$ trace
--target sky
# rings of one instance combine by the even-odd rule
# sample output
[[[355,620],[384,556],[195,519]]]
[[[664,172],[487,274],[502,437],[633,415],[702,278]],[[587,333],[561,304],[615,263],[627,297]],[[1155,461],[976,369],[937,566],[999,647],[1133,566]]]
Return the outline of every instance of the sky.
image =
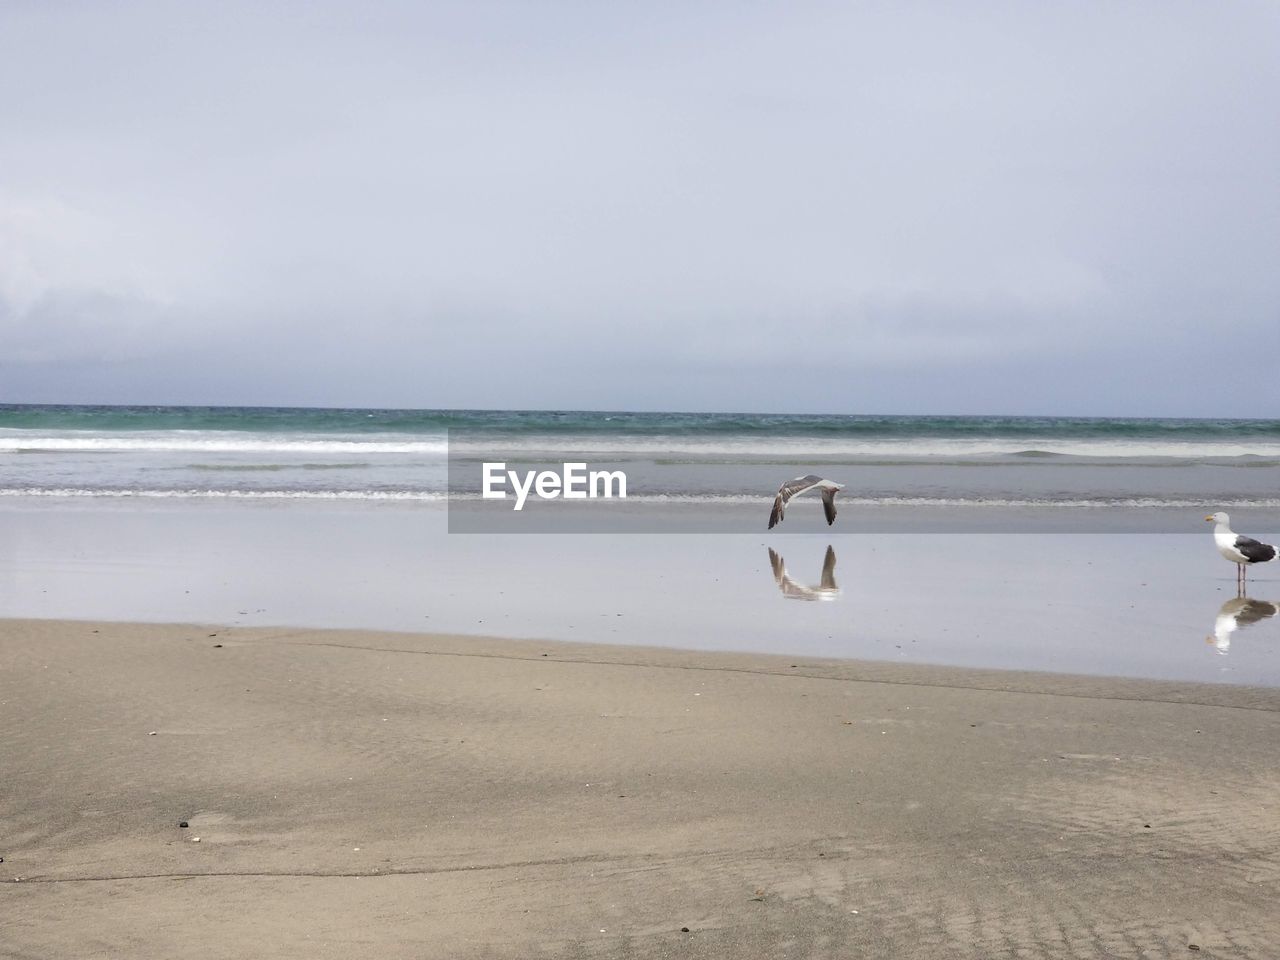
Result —
[[[724,410],[777,412],[1280,417],[1280,6],[1271,2],[738,2],[180,3],[0,1],[0,402]]]

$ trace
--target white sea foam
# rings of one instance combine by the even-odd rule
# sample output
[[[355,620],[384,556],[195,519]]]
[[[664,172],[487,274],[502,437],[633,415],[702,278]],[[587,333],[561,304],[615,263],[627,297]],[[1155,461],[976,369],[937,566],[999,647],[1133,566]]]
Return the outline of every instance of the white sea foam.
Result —
[[[432,491],[305,490],[201,489],[161,489],[57,488],[0,488],[0,497],[17,498],[172,499],[284,500],[400,501],[442,502],[448,499],[447,493]]]
[[[442,503],[450,501],[478,503],[482,499],[478,493],[446,493],[442,491],[410,490],[353,490],[217,489],[121,489],[58,487],[0,487],[0,498],[188,499],[345,501]],[[994,497],[918,497],[914,496],[842,497],[839,502],[844,507],[906,507],[937,508],[955,507],[1051,509],[1149,509],[1172,508],[1201,510],[1211,501],[1201,498],[1112,497],[1059,499]],[[624,500],[584,501],[572,507],[602,510],[625,508],[625,504],[698,505],[767,505],[769,498],[751,494],[634,494]],[[1212,499],[1213,506],[1232,508],[1280,508],[1280,497]],[[552,505],[551,509],[565,509],[564,505]]]
[[[1238,441],[1189,440],[1065,439],[1026,437],[944,438],[873,438],[785,437],[700,438],[646,435],[557,436],[535,435],[485,437],[470,433],[460,438],[456,431],[451,439],[454,455],[485,457],[494,452],[517,452],[557,459],[563,455],[607,457],[686,458],[692,462],[739,459],[792,461],[810,458],[901,458],[952,459],[1018,457],[1030,462],[1038,458],[1069,457],[1121,460],[1154,458],[1184,460],[1251,458],[1280,459],[1280,443],[1243,444]],[[333,454],[441,456],[451,451],[450,440],[443,435],[410,437],[394,434],[355,435],[253,434],[224,431],[176,431],[121,433],[59,432],[37,435],[27,430],[0,430],[0,453],[227,453],[320,455]]]
[[[596,437],[550,437],[528,436],[511,439],[452,438],[452,453],[467,456],[496,450],[543,454],[552,459],[562,454],[607,456],[643,456],[663,459],[686,458],[691,462],[751,460],[776,460],[790,462],[811,458],[891,459],[896,458],[954,459],[1016,457],[1032,462],[1038,458],[1072,457],[1110,460],[1149,459],[1195,460],[1249,458],[1280,459],[1280,443],[1243,444],[1237,441],[1188,440],[1070,439],[1023,437],[957,438],[892,438],[858,439],[814,437],[716,439],[676,437],[630,437],[611,435]]]
[[[84,435],[28,436],[15,431],[0,435],[0,453],[49,452],[127,453],[132,452],[253,453],[257,454],[272,453],[317,455],[330,454],[391,454],[444,455],[449,447],[444,438],[410,440],[382,435],[376,438],[284,436],[279,435],[249,436],[224,433],[195,433]]]

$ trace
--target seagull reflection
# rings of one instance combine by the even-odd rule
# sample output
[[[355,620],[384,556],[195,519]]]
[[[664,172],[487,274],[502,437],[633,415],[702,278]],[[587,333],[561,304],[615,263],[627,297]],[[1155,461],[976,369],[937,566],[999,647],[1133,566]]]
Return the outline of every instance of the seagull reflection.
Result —
[[[1214,646],[1217,653],[1224,655],[1228,654],[1231,641],[1231,635],[1240,628],[1250,626],[1262,620],[1276,616],[1280,611],[1280,604],[1270,601],[1255,600],[1244,596],[1239,596],[1225,602],[1220,609],[1215,620],[1213,634],[1205,638],[1206,642]]]
[[[819,586],[809,586],[797,583],[788,574],[782,557],[772,548],[768,549],[770,563],[778,588],[786,599],[813,601],[829,601],[837,599],[841,592],[834,578],[836,556],[833,547],[829,545],[826,550]]]

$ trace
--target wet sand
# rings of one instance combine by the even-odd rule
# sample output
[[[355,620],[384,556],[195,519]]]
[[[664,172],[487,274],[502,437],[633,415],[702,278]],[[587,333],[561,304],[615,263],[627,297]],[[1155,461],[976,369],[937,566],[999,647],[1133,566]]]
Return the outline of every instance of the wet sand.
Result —
[[[447,534],[444,511],[389,505],[70,501],[0,501],[0,618],[216,623],[435,632],[824,657],[1280,687],[1280,617],[1255,621],[1211,644],[1224,605],[1236,595],[1235,567],[1219,557],[1201,511],[1194,534],[896,536],[825,531],[820,535],[702,535],[496,536]],[[838,559],[833,571],[840,597],[829,604],[796,602],[779,589],[771,549],[797,584],[818,585],[829,545]],[[1250,596],[1260,601],[1280,601],[1280,564],[1251,570]],[[822,521],[818,508],[787,520]]]
[[[857,957],[1274,957],[1280,926],[1280,690],[788,657],[375,632],[0,620],[0,877],[0,954],[17,957]]]

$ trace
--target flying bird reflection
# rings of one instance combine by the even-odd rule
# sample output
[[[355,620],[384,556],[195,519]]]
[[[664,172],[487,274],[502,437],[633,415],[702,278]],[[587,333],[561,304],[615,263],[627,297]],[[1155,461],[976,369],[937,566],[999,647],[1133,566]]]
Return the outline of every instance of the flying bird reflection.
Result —
[[[837,599],[841,591],[834,578],[836,555],[833,547],[829,545],[825,553],[820,582],[817,586],[810,586],[798,583],[789,575],[782,557],[772,548],[768,549],[770,563],[777,586],[786,599],[813,601],[829,601]]]
[[[1213,633],[1206,637],[1206,642],[1213,646],[1218,654],[1225,655],[1229,652],[1232,636],[1237,630],[1276,616],[1280,611],[1280,604],[1272,601],[1255,600],[1244,596],[1240,596],[1224,602],[1215,619]]]

